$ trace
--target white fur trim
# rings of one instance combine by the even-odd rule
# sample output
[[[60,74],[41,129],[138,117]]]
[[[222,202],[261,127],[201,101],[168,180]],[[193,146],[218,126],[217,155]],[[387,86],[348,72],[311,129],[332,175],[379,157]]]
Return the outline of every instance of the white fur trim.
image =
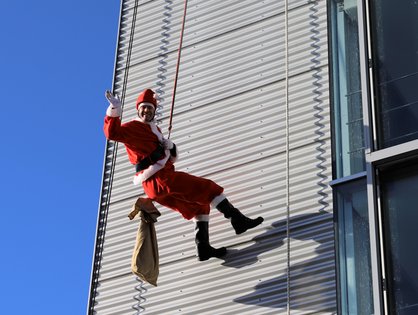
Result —
[[[142,173],[139,173],[135,175],[133,179],[133,183],[134,185],[138,185],[140,184],[145,180]]]
[[[217,196],[211,201],[211,206],[214,208],[216,208],[217,205],[225,199],[226,199],[226,196],[223,194],[221,194]]]
[[[193,219],[194,222],[209,222],[209,215],[196,215]]]
[[[176,156],[171,156],[170,154],[170,161],[174,164],[177,160],[178,162],[179,157],[179,153],[177,147],[178,146],[175,146]]]
[[[155,110],[155,105],[149,102],[143,102],[139,104],[138,109],[143,106],[152,106]]]
[[[142,172],[135,175],[133,181],[134,185],[138,185],[152,176],[157,172],[162,169],[165,165],[170,156],[169,150],[165,150],[165,158],[158,161],[154,164],[150,166]]]
[[[158,129],[155,123],[152,122],[148,124],[150,125],[152,131],[158,138],[160,142],[161,144],[164,138],[162,134]]]
[[[121,107],[115,107],[111,104],[110,104],[107,109],[106,114],[107,116],[114,117],[120,117],[121,113]]]

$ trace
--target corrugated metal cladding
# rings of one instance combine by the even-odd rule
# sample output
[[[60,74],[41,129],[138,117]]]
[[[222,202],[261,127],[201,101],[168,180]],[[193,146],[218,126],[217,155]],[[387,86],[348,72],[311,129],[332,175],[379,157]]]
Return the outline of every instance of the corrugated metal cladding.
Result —
[[[108,188],[111,167],[115,165],[108,216],[105,201],[101,204],[100,217],[105,224],[105,237],[101,237],[103,230],[99,228],[97,246],[100,253],[93,276],[93,290],[90,299],[92,314],[134,314],[138,298],[143,315],[204,314],[210,315],[263,314],[332,314],[336,312],[336,299],[331,191],[327,185],[331,174],[326,1],[289,1],[287,13],[284,1],[257,1],[189,0],[171,139],[179,146],[180,154],[177,169],[213,179],[224,187],[228,198],[249,217],[264,216],[265,222],[258,228],[236,237],[228,222],[214,209],[211,214],[211,241],[213,246],[228,246],[229,253],[225,260],[213,259],[200,263],[195,259],[194,238],[194,225],[168,209],[159,207],[163,214],[156,226],[160,253],[160,275],[157,288],[145,284],[140,294],[135,288],[139,284],[129,270],[138,221],[130,222],[127,215],[136,198],[143,193],[142,189],[132,185],[133,168],[129,163],[122,145],[118,146],[116,160],[112,154],[113,147],[109,146],[106,156],[103,192]],[[128,121],[135,116],[134,103],[138,92],[147,87],[159,90],[162,104],[161,128],[166,132],[169,113],[183,9],[183,1],[139,1],[131,55],[128,51],[135,0],[122,2],[120,33],[115,74],[115,91],[122,94],[128,56],[130,60],[123,119]],[[168,40],[166,56],[161,48],[164,37]],[[167,36],[161,36],[163,24],[167,27]]]

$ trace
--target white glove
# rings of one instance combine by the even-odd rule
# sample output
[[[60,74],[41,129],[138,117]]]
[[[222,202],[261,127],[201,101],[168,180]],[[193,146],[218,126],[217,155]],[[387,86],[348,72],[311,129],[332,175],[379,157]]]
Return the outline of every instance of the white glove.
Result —
[[[169,139],[164,139],[162,143],[163,146],[165,150],[169,150],[173,149],[174,145],[174,143]]]
[[[113,107],[116,108],[120,108],[122,104],[118,97],[113,95],[108,89],[107,91],[106,89],[105,96]]]

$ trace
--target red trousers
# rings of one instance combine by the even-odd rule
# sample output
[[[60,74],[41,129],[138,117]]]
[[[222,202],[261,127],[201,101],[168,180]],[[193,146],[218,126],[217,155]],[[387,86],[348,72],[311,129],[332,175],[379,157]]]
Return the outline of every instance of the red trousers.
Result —
[[[209,214],[211,201],[217,196],[223,193],[223,188],[211,180],[191,175],[187,173],[175,171],[173,164],[166,166],[151,177],[142,183],[144,190],[148,197],[162,205],[180,213],[185,219],[189,220],[198,215],[205,215]]]

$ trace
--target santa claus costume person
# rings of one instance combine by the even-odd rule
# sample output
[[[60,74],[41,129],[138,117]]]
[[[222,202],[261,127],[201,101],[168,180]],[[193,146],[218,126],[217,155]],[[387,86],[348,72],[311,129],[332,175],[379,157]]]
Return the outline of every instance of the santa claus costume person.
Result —
[[[154,119],[157,103],[154,92],[150,89],[146,89],[138,96],[136,104],[137,117],[131,121],[122,124],[120,119],[121,111],[121,102],[107,90],[105,94],[110,103],[104,121],[104,132],[107,138],[124,144],[130,161],[135,167],[136,173],[134,179],[134,184],[142,184],[144,191],[149,198],[168,208],[178,212],[187,220],[193,219],[195,223],[197,257],[201,262],[215,256],[219,258],[226,254],[226,247],[214,248],[209,244],[209,236],[208,225],[210,208],[215,207],[229,219],[236,234],[240,234],[263,223],[263,218],[250,219],[244,215],[230,203],[223,193],[224,189],[213,181],[175,170],[174,163],[178,156],[176,145],[169,139],[165,139],[159,127],[155,124]]]

